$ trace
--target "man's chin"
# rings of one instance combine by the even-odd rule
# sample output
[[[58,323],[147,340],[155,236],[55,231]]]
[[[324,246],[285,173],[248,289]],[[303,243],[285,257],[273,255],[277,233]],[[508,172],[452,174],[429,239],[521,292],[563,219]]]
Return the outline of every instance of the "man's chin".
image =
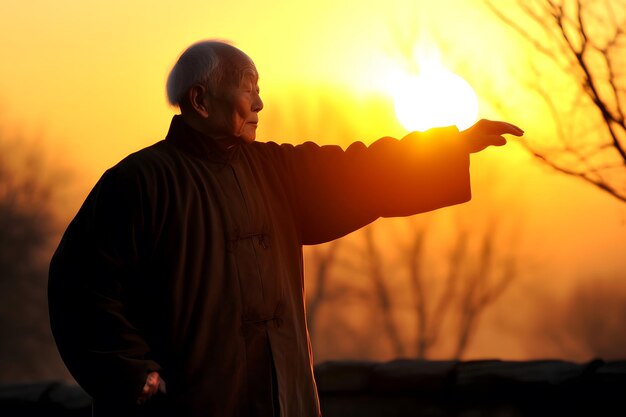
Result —
[[[247,129],[243,131],[240,137],[241,141],[245,143],[251,143],[255,141],[256,139],[256,127],[255,125],[254,129]]]
[[[243,135],[240,137],[242,142],[247,144],[252,143],[255,141],[256,137],[256,135]]]

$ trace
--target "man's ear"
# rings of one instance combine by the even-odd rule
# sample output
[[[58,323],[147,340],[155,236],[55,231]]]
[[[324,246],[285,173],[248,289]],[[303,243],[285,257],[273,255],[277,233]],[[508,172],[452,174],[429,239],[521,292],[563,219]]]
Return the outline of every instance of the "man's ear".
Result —
[[[208,101],[206,98],[206,89],[204,85],[196,84],[190,88],[188,94],[189,104],[200,117],[205,118],[209,117],[210,110],[210,106]]]

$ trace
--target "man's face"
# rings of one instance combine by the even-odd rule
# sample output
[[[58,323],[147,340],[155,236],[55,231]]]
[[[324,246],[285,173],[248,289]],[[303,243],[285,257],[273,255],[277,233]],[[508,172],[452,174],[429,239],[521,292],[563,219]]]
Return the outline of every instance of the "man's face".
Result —
[[[215,135],[220,136],[236,137],[247,143],[253,142],[256,137],[256,131],[259,119],[258,112],[262,110],[263,104],[259,94],[258,79],[255,71],[250,70],[245,72],[243,78],[237,87],[230,86],[226,88],[220,96],[212,98],[212,113],[209,118],[208,123],[210,124],[209,128]]]

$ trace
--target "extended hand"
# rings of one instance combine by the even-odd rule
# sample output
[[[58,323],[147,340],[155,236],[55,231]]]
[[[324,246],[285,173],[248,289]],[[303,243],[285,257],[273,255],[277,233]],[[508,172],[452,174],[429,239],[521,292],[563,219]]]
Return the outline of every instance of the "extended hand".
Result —
[[[506,134],[511,134],[515,136],[522,136],[525,132],[516,126],[506,122],[481,119],[471,127],[459,133],[466,144],[469,152],[473,153],[481,151],[490,145],[499,146],[506,144],[506,139],[501,135]]]
[[[156,372],[151,372],[147,377],[145,384],[139,397],[137,401],[138,404],[142,404],[151,398],[151,397],[159,392],[166,393],[166,385],[164,380],[160,378],[160,375]]]

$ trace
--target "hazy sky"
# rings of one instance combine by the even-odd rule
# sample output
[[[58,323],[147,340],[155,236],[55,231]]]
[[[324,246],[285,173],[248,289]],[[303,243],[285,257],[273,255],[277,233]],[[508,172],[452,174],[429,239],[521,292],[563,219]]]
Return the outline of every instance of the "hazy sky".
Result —
[[[163,81],[182,49],[199,39],[220,38],[232,41],[255,60],[261,74],[261,86],[269,109],[272,98],[283,95],[293,85],[331,84],[361,94],[384,91],[388,73],[403,64],[396,40],[439,37],[448,43],[444,46],[465,53],[454,57],[496,73],[504,60],[490,57],[506,49],[492,43],[476,48],[489,34],[476,28],[485,29],[484,11],[466,6],[472,2],[455,1],[428,2],[402,1],[323,0],[314,2],[262,1],[213,2],[209,1],[115,1],[99,2],[68,0],[54,2],[41,0],[30,2],[5,2],[0,13],[0,36],[4,62],[0,67],[0,108],[5,115],[0,122],[17,124],[28,131],[44,132],[48,138],[73,157],[86,161],[86,166],[98,172],[129,151],[163,136],[174,110],[166,105]],[[346,117],[358,116],[345,109]],[[473,55],[482,54],[476,63]],[[261,138],[265,128],[261,122]]]

